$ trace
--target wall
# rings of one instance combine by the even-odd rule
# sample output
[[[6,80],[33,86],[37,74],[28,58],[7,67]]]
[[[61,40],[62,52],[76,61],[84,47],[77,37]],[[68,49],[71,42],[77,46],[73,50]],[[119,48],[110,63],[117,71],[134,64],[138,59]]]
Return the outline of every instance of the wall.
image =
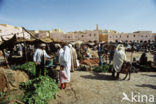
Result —
[[[16,37],[24,37],[26,39],[30,39],[31,37],[28,33],[23,31],[21,27],[15,27],[10,25],[4,24],[0,24],[0,38],[1,37],[5,40],[7,40],[13,37],[15,33],[16,35]],[[2,41],[1,38],[0,39],[0,41]]]
[[[121,41],[134,42],[139,42],[150,41],[154,41],[153,34],[152,36],[152,31],[136,31],[138,32],[128,33],[108,33],[108,41],[111,42]]]
[[[50,37],[54,39],[55,41],[55,39],[59,41],[67,42],[76,41],[80,40],[85,42],[92,41],[96,41],[94,40],[99,41],[99,35],[98,31],[90,31],[88,30],[84,32],[70,32],[66,33],[60,32],[54,32],[50,33]]]

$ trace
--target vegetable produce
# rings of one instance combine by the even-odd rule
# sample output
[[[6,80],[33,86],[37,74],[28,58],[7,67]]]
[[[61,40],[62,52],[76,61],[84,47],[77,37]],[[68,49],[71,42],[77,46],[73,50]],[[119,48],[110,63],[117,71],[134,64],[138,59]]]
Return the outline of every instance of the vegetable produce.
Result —
[[[24,71],[32,78],[34,78],[36,75],[36,68],[34,62],[27,62],[27,63],[17,66],[16,69]]]
[[[93,71],[96,72],[109,72],[112,67],[112,65],[106,64],[102,65],[104,66],[99,66],[94,68]]]
[[[147,65],[140,65],[140,71],[142,71],[145,72],[143,71],[147,72],[152,70],[151,66]]]
[[[56,93],[58,90],[58,88],[56,84],[55,80],[52,79],[48,76],[39,76],[41,77],[31,80],[30,80],[23,85],[20,86],[21,88],[25,90],[25,95],[23,99],[23,102],[26,104],[48,104],[48,101],[52,98],[53,98]]]

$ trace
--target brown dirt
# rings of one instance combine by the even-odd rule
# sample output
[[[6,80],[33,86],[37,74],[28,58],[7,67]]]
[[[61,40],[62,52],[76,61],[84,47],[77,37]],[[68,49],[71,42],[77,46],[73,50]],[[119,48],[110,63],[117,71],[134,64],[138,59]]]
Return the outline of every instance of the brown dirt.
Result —
[[[125,92],[130,97],[132,92],[136,94],[141,93],[139,94],[150,95],[154,95],[156,98],[156,73],[152,72],[133,73],[130,81],[126,80],[123,81],[113,80],[110,73],[103,73],[85,72],[75,71],[75,72],[71,74],[71,81],[68,85],[67,83],[68,88],[64,90],[60,90],[57,95],[56,99],[54,102],[54,104],[122,104],[121,100],[123,97],[122,93]],[[136,103],[124,102],[123,104],[138,104]],[[124,76],[122,73],[120,77],[123,78]],[[149,104],[156,104],[156,102],[154,103],[146,103]],[[141,104],[145,104],[143,103],[138,103]]]
[[[2,92],[5,88],[6,86],[7,88],[7,82],[6,78],[4,74],[0,72],[0,92]]]
[[[56,100],[52,103],[55,104],[156,104],[156,73],[154,72],[146,72],[132,73],[130,81],[126,80],[122,81],[120,79],[120,81],[112,79],[111,74],[112,73],[99,73],[80,71],[76,71],[73,73],[71,73],[71,81],[68,85],[67,83],[67,89],[63,90],[61,90],[57,93]],[[131,102],[125,101],[127,102],[121,102],[121,101],[123,97],[123,92],[124,92],[130,97],[132,93],[136,94],[140,93],[142,95],[154,95],[155,97],[155,101],[154,103],[150,103],[142,102],[144,103]],[[148,60],[154,61],[153,60],[153,55],[149,53],[147,53]],[[138,59],[139,59],[142,53],[135,53],[132,55]],[[130,53],[126,53],[129,60],[131,55]],[[120,74],[120,78],[122,78],[126,75],[124,74]]]

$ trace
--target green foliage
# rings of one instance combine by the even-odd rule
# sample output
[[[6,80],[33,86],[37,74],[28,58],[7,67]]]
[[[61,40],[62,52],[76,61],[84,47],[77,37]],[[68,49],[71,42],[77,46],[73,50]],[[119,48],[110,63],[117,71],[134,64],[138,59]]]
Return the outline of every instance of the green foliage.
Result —
[[[26,72],[31,78],[36,76],[36,68],[34,62],[28,62],[26,63],[18,66],[15,68]]]
[[[5,92],[0,92],[0,98],[2,98],[7,94]]]
[[[48,104],[48,101],[52,98],[53,98],[56,93],[58,90],[58,88],[56,84],[55,80],[52,79],[48,76],[39,76],[41,77],[31,80],[30,80],[23,85],[20,86],[21,88],[25,90],[25,95],[23,99],[23,102],[27,104]]]
[[[146,72],[151,70],[152,69],[151,66],[147,65],[140,65],[140,71],[145,71]]]
[[[94,68],[93,71],[96,72],[109,72],[109,71],[112,67],[112,65],[106,64],[102,65],[104,66],[99,66]]]

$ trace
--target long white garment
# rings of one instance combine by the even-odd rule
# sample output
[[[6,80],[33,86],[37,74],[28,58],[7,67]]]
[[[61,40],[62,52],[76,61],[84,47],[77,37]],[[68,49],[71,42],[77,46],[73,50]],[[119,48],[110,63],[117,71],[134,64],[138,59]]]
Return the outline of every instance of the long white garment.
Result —
[[[65,46],[64,49],[63,59],[64,61],[65,71],[67,75],[68,79],[67,82],[70,82],[70,77],[71,63],[71,55],[70,48],[67,46]]]
[[[60,48],[57,53],[58,58],[60,65],[64,65],[63,55],[64,51],[62,48]]]
[[[77,58],[77,54],[75,48],[74,49],[70,43],[69,46],[71,54],[71,71],[72,71],[76,70],[74,69],[77,68],[77,61],[76,63]]]
[[[126,55],[123,50],[116,50],[115,54],[114,55],[113,62],[113,66],[116,72],[120,72],[121,70],[121,66],[122,68],[123,63],[126,59]]]

